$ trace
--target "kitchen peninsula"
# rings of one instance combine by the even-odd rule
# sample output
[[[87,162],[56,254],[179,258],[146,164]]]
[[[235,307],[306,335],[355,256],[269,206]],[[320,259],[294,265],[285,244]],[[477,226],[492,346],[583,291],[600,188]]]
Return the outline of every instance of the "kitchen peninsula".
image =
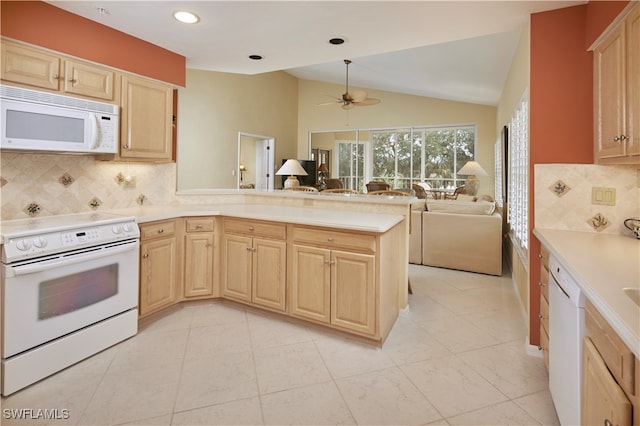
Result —
[[[201,299],[220,298],[300,319],[358,336],[381,345],[395,322],[400,308],[406,305],[407,279],[407,244],[408,223],[404,214],[372,212],[371,198],[350,204],[356,210],[317,208],[317,204],[345,203],[345,197],[324,197],[317,202],[304,197],[256,193],[241,204],[199,204],[143,207],[117,210],[111,212],[135,217],[141,229],[140,314],[144,318],[180,302]],[[377,205],[408,212],[409,199],[401,200],[377,199]],[[265,202],[271,200],[271,204],[252,204],[252,200]],[[298,203],[316,206],[287,206]]]

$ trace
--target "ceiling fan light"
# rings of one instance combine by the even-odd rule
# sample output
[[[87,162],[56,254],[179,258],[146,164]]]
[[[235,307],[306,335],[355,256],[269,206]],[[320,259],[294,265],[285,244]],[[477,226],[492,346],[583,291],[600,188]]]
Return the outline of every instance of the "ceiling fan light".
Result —
[[[200,18],[196,15],[190,12],[186,11],[176,11],[173,15],[175,19],[183,23],[192,24],[199,22]]]
[[[366,99],[367,97],[367,92],[363,90],[359,89],[355,89],[350,92],[350,95],[353,102],[360,102]]]

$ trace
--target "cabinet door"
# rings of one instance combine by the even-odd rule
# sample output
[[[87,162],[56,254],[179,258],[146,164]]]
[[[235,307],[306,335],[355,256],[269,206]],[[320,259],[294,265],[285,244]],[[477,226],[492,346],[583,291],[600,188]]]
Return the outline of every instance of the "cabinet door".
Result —
[[[53,90],[58,90],[59,86],[60,70],[60,58],[56,55],[8,42],[2,41],[1,46],[1,70],[0,79],[8,81]]]
[[[286,242],[280,241],[261,239],[253,239],[253,246],[252,273],[252,302],[259,305],[282,311],[286,311]]]
[[[583,346],[582,406],[581,411],[581,424],[588,425],[599,425],[608,424],[620,426],[631,425],[632,406],[622,390],[614,380],[590,338],[585,338]]]
[[[330,323],[330,250],[299,245],[294,245],[292,249],[292,273],[290,290],[289,309],[291,315],[314,320],[326,323]]]
[[[214,235],[210,232],[196,233],[185,235],[185,266],[184,281],[185,297],[195,297],[212,295],[213,291],[213,255]]]
[[[89,64],[70,60],[65,60],[64,69],[65,67],[63,89],[65,93],[87,96],[111,101],[114,100],[114,94],[115,72],[110,70]]]
[[[251,238],[237,235],[225,234],[223,237],[223,259],[222,263],[223,273],[223,296],[247,302],[251,302],[251,285],[252,253],[252,242]]]
[[[144,315],[174,303],[176,299],[176,273],[175,266],[177,258],[177,246],[175,237],[170,237],[142,243],[141,248],[140,279],[140,315]]]
[[[376,298],[375,291],[375,259],[374,255],[369,255],[338,251],[332,251],[331,262],[331,323],[344,328],[362,333],[375,334],[375,302]]]
[[[627,124],[627,154],[630,155],[640,155],[640,7],[636,7],[631,13],[626,22],[627,64]]]
[[[120,156],[124,158],[136,158],[171,161],[172,156],[172,137],[173,89],[168,85],[128,75],[122,75],[121,151]]]
[[[625,143],[618,138],[625,133],[625,51],[624,26],[620,25],[594,52],[594,120],[596,144],[595,151],[596,160],[605,158],[625,156]]]

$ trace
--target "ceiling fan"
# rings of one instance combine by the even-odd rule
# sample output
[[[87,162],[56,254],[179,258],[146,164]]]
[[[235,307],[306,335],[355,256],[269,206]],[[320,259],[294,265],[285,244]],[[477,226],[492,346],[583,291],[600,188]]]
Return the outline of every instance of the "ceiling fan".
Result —
[[[349,72],[349,65],[353,61],[346,59],[343,61],[346,65],[346,89],[344,94],[340,98],[336,98],[336,102],[342,104],[342,108],[346,110],[352,109],[356,106],[368,106],[380,103],[380,99],[368,98],[366,91],[359,89],[349,91],[349,82],[348,78]],[[335,102],[329,102],[320,105],[327,105],[332,104]]]

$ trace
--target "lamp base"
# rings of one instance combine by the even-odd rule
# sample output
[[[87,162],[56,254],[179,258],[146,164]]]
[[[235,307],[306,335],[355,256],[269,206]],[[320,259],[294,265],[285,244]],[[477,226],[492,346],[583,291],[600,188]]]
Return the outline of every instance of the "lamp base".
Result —
[[[301,186],[296,176],[291,175],[290,177],[285,180],[284,184],[284,188],[289,188]]]
[[[475,175],[469,175],[466,180],[465,183],[465,191],[467,195],[476,196],[479,188],[480,183],[478,179]]]

